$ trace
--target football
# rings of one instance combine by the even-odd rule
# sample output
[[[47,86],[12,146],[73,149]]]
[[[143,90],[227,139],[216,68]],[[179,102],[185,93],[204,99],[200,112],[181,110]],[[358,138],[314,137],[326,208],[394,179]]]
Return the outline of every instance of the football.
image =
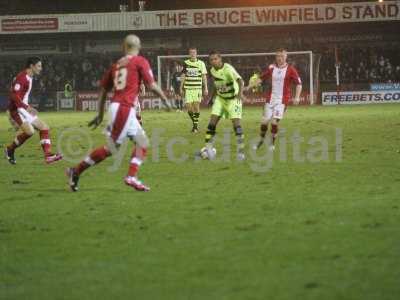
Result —
[[[203,147],[200,151],[200,155],[202,159],[207,160],[211,160],[215,159],[217,151],[216,148],[212,147],[212,148]]]

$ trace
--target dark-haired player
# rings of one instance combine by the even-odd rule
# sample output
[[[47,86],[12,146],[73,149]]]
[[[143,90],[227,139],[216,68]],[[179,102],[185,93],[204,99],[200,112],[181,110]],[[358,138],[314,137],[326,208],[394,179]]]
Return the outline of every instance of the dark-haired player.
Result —
[[[183,67],[181,63],[177,62],[175,66],[174,71],[171,77],[171,91],[175,99],[175,105],[177,109],[177,112],[182,112],[183,110],[183,101],[180,89],[182,80],[183,71]]]
[[[44,153],[45,161],[48,164],[55,162],[63,158],[61,154],[53,154],[51,151],[51,142],[49,132],[49,126],[38,117],[38,113],[34,108],[30,106],[28,102],[32,86],[33,77],[41,74],[42,68],[42,63],[40,57],[32,57],[27,60],[26,68],[15,77],[10,88],[8,111],[12,125],[20,131],[13,142],[4,149],[5,155],[8,161],[12,164],[16,164],[15,154],[15,150],[23,144],[34,134],[34,129],[38,129],[40,136],[40,142]]]
[[[210,101],[213,102],[211,115],[206,134],[205,141],[207,150],[211,151],[213,144],[213,140],[216,133],[216,128],[219,120],[223,117],[231,120],[235,134],[237,138],[237,156],[238,160],[245,160],[244,147],[244,137],[243,130],[241,126],[243,93],[244,81],[232,65],[223,62],[220,52],[214,51],[209,54],[209,61],[212,67],[210,72],[214,85],[214,89]]]

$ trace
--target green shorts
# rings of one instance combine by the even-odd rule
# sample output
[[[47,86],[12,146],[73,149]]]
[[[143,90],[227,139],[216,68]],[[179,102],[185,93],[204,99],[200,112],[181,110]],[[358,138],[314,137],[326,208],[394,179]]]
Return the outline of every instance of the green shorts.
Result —
[[[214,103],[212,107],[212,111],[211,114],[228,119],[241,119],[242,117],[242,102],[238,99],[226,100],[218,96],[216,96]]]
[[[201,102],[202,98],[202,89],[185,89],[185,103]]]

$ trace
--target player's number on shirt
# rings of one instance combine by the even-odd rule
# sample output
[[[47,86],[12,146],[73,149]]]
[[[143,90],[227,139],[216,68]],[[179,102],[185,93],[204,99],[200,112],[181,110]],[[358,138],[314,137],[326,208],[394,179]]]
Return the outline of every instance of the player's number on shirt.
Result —
[[[116,71],[115,81],[114,79],[115,90],[121,90],[125,89],[127,82],[127,75],[128,73],[127,68],[121,68]]]
[[[222,93],[226,93],[230,91],[231,89],[231,87],[229,87],[226,85],[219,85],[217,88],[218,92]]]
[[[188,68],[187,71],[187,75],[191,77],[195,77],[200,76],[200,70],[196,68]]]

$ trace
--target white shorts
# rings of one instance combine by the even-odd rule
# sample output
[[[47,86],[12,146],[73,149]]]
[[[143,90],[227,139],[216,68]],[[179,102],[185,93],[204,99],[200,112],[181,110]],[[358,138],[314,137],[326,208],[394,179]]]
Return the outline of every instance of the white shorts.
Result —
[[[285,111],[285,104],[279,103],[280,104],[276,104],[266,103],[264,107],[263,118],[265,120],[269,120],[267,121],[274,119],[282,119]]]
[[[142,128],[136,117],[136,112],[134,107],[125,106],[118,103],[114,102],[109,105],[109,123],[107,127],[107,135],[112,139],[115,144],[120,145],[123,143],[126,138],[133,138],[139,133],[144,133]]]
[[[9,111],[10,119],[14,122],[19,126],[20,126],[24,123],[28,123],[31,124],[36,120],[38,119],[38,116],[30,114],[26,109],[22,108],[18,108],[17,110]]]

